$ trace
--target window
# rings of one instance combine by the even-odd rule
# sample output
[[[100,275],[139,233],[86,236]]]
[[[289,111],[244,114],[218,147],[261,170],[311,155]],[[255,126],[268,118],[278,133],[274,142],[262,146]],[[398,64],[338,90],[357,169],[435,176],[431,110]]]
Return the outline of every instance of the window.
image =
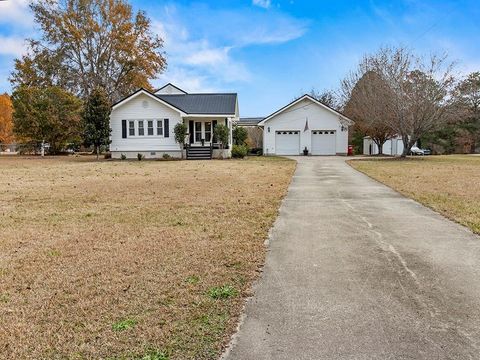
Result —
[[[145,135],[144,130],[144,122],[143,120],[139,120],[138,123],[138,134],[139,136],[143,136]]]
[[[163,121],[161,120],[157,120],[157,136],[163,136]]]
[[[129,121],[129,136],[135,136],[135,122],[133,121]]]
[[[154,135],[153,120],[148,120],[147,123],[147,133],[149,136],[153,136]]]
[[[201,142],[202,138],[202,123],[200,122],[195,122],[195,142]]]
[[[206,142],[210,142],[211,140],[212,129],[212,125],[211,122],[205,122],[205,140]]]

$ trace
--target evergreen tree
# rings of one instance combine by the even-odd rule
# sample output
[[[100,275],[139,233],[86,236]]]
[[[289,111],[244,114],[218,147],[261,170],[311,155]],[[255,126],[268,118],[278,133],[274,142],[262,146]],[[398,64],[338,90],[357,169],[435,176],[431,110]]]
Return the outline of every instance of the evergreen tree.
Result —
[[[111,109],[107,94],[103,88],[97,87],[92,92],[87,99],[85,106],[83,115],[84,129],[84,142],[88,145],[94,145],[98,159],[100,151],[100,147],[108,145],[111,142],[109,138],[111,131],[109,124],[109,120]]]

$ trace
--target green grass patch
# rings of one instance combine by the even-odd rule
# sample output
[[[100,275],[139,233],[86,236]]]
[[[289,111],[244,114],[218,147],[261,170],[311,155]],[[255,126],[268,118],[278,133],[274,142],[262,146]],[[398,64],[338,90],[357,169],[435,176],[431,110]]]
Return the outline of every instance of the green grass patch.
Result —
[[[226,299],[234,297],[238,295],[238,292],[233,286],[229,285],[222,285],[224,286],[217,287],[213,287],[208,290],[208,296],[213,299]]]
[[[138,322],[134,319],[124,319],[113,324],[112,326],[112,330],[117,331],[123,331],[128,330],[134,328],[137,323]]]
[[[169,356],[164,352],[156,350],[150,350],[145,353],[146,354],[139,356],[141,357],[136,358],[136,360],[169,360]]]

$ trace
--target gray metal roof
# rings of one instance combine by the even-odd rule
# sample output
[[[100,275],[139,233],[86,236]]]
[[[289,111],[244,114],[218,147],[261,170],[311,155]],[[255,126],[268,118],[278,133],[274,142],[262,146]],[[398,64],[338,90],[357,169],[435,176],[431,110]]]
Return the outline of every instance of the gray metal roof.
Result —
[[[247,117],[245,118],[240,118],[237,124],[243,126],[254,126],[259,125],[257,124],[265,118],[263,117]]]
[[[206,93],[204,94],[176,94],[172,95],[156,94],[154,95],[162,100],[188,114],[235,114],[237,98],[237,94],[233,93],[220,93],[210,94]]]

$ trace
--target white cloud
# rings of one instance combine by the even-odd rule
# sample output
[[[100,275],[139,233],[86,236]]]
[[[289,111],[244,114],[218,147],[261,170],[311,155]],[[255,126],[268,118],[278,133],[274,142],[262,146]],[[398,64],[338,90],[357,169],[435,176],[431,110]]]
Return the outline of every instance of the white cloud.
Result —
[[[270,8],[271,4],[271,0],[252,0],[252,4],[266,9]]]
[[[188,64],[192,65],[207,66],[214,66],[221,63],[226,64],[229,60],[229,48],[206,48],[197,51],[186,57],[184,61]]]
[[[33,27],[33,17],[31,13],[28,8],[30,1],[28,0],[9,0],[5,1],[0,1],[0,24],[7,24],[12,27]]]
[[[205,5],[199,5],[195,8],[169,5],[155,11],[159,16],[153,19],[153,28],[164,40],[168,66],[166,71],[154,84],[161,85],[160,81],[173,82],[187,91],[217,91],[229,88],[233,82],[249,82],[253,78],[247,66],[237,58],[242,49],[251,46],[284,43],[302,36],[307,31],[307,23],[277,12],[268,14],[251,9],[245,11],[223,10],[214,10]],[[211,19],[218,19],[212,23]]]
[[[14,36],[4,36],[0,35],[0,55],[11,55],[17,57],[19,57],[25,53],[27,48],[25,39],[20,37]]]
[[[154,82],[157,87],[162,86],[167,83],[170,82],[178,86],[185,91],[193,93],[198,92],[213,92],[217,90],[213,87],[209,86],[208,78],[197,71],[193,69],[188,69],[176,66],[175,67],[171,67]]]

